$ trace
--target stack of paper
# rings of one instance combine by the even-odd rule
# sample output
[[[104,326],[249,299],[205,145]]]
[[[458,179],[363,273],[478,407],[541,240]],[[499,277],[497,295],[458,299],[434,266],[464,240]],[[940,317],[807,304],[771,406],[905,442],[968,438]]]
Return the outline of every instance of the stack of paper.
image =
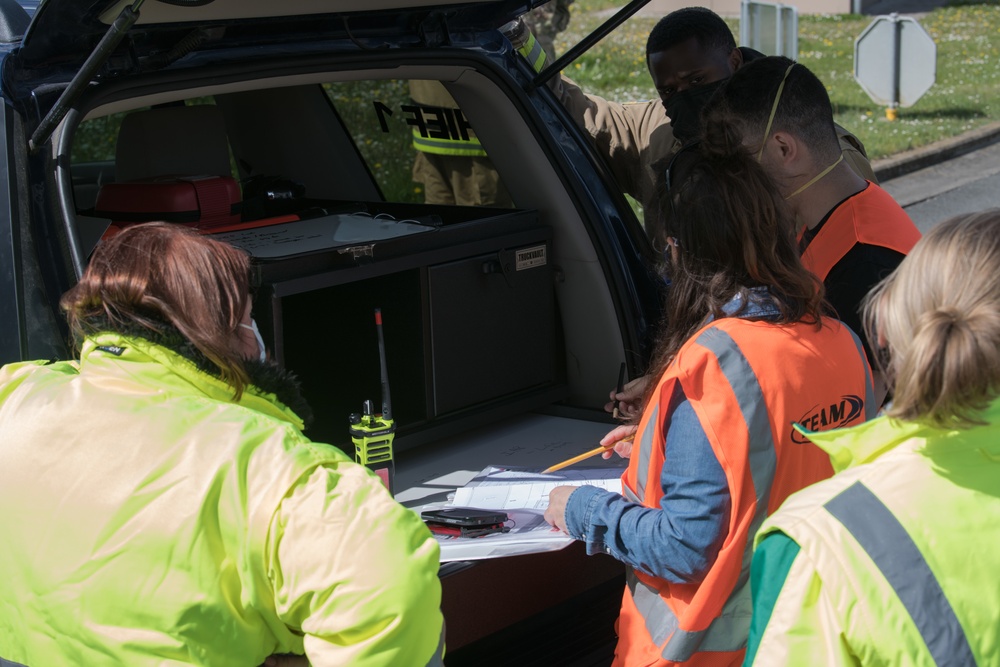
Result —
[[[441,547],[441,562],[482,559],[559,550],[572,543],[573,539],[548,524],[543,517],[548,504],[548,492],[558,486],[592,485],[621,494],[621,469],[609,468],[577,468],[545,474],[536,469],[489,466],[465,486],[458,489],[450,505],[507,511],[509,532],[471,538],[436,535]],[[441,504],[423,506],[420,510],[446,506]]]

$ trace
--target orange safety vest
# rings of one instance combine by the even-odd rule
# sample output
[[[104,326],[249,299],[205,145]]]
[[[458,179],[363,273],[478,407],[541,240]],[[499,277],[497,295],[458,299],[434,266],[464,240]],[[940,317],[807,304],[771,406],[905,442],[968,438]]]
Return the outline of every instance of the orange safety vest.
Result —
[[[614,665],[691,665],[706,666],[737,665],[743,660],[751,616],[749,568],[753,536],[764,520],[792,493],[833,474],[828,456],[791,428],[794,421],[816,430],[861,423],[876,413],[870,371],[859,339],[841,322],[823,317],[823,327],[805,323],[785,324],[727,318],[707,324],[684,345],[663,375],[641,418],[628,468],[623,477],[623,493],[630,501],[658,509],[663,494],[661,482],[670,399],[678,383],[695,413],[728,480],[732,508],[725,539],[716,559],[701,584],[677,584],[630,569],[618,626],[619,639]]]
[[[821,280],[825,280],[832,268],[858,243],[888,248],[906,256],[922,235],[905,211],[887,192],[874,183],[868,182],[867,188],[846,200],[834,209],[820,230],[807,247],[801,258],[804,266]]]

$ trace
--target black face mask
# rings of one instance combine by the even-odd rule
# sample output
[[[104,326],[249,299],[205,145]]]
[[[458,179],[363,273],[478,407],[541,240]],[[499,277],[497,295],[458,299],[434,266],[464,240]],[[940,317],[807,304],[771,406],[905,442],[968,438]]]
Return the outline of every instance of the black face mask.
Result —
[[[674,94],[666,101],[665,106],[675,138],[684,143],[699,136],[701,128],[701,112],[712,96],[724,83],[725,79],[701,86],[697,86]]]

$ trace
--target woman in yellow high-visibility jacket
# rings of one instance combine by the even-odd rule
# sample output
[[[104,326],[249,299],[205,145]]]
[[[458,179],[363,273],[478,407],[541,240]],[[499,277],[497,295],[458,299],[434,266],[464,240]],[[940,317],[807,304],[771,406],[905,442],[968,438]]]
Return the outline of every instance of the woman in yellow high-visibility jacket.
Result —
[[[803,434],[828,452],[839,474],[790,497],[759,531],[750,575],[754,606],[746,665],[814,665],[959,666],[1000,664],[1000,551],[995,547],[1000,541],[1000,209],[943,221],[920,240],[896,271],[867,299],[866,318],[872,337],[888,352],[887,376],[894,387],[894,398],[886,415],[855,428]]]
[[[78,361],[17,363],[0,371],[0,664],[103,666],[195,665],[256,667],[275,654],[305,654],[313,665],[383,666],[440,664],[443,643],[437,544],[416,515],[395,502],[376,476],[333,447],[311,442],[302,432],[305,409],[293,379],[268,362],[250,313],[249,260],[242,252],[178,226],[156,223],[129,228],[99,245],[82,280],[61,301],[81,353]]]

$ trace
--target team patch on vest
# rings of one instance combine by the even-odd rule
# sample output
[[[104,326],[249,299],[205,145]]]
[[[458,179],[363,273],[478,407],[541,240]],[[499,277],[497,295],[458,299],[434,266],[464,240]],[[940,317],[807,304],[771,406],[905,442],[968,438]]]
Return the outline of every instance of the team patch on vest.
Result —
[[[864,400],[857,395],[844,395],[840,401],[825,407],[816,406],[796,422],[809,431],[816,431],[847,426],[857,419],[863,414]],[[807,444],[809,440],[793,428],[791,435],[792,441],[801,444]]]

